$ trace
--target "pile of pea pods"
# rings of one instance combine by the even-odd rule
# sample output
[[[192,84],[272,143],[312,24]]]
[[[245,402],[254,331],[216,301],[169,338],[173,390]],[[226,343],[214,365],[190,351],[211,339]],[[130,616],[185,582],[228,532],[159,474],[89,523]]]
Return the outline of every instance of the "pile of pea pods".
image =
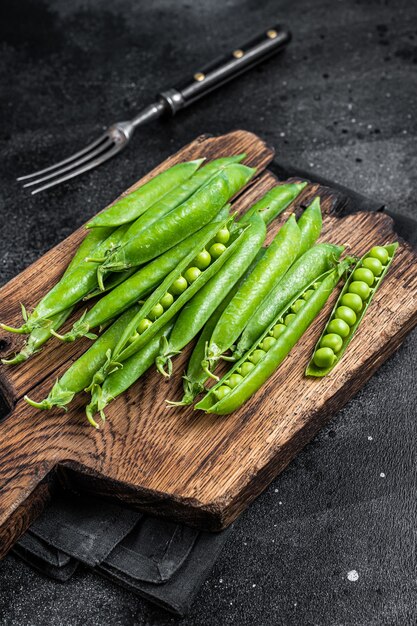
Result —
[[[39,401],[25,397],[27,402],[38,409],[64,408],[83,390],[91,395],[85,411],[89,422],[98,429],[97,414],[105,420],[105,408],[153,366],[164,377],[172,376],[176,356],[197,337],[183,379],[183,398],[167,401],[170,406],[191,405],[200,393],[206,393],[194,408],[217,414],[231,413],[249,399],[280,365],[322,309],[341,279],[346,281],[307,367],[306,375],[320,377],[329,373],[339,362],[392,261],[398,244],[375,246],[359,260],[349,255],[342,260],[343,247],[328,243],[317,243],[322,227],[320,200],[317,196],[297,219],[292,213],[269,245],[265,246],[268,225],[297,198],[307,182],[277,184],[238,220],[231,210],[230,200],[254,177],[255,170],[241,163],[246,155],[242,154],[206,162],[202,159],[175,164],[94,217],[86,226],[88,231],[59,282],[40,300],[30,315],[22,305],[23,324],[17,329],[1,323],[4,330],[27,335],[21,351],[2,362],[14,366],[36,355],[50,338],[71,342],[85,336],[93,342],[54,384],[47,397]],[[74,309],[81,313],[65,334],[58,333]],[[221,361],[231,365],[220,381],[215,371]],[[212,378],[217,383],[206,388]]]

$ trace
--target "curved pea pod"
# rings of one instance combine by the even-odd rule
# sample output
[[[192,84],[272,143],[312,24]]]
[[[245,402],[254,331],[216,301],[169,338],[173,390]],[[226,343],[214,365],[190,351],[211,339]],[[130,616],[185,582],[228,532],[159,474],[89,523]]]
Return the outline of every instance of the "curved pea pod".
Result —
[[[51,317],[49,325],[42,326],[31,331],[19,353],[10,358],[2,360],[2,363],[8,365],[17,365],[27,360],[40,351],[42,347],[53,335],[53,331],[57,331],[64,323],[73,311],[73,306]],[[77,249],[72,259],[64,273],[63,278],[67,275],[78,265],[83,261],[85,257],[109,236],[113,230],[112,228],[98,228],[87,234]]]
[[[226,297],[247,270],[260,250],[266,235],[266,227],[261,217],[256,214],[246,223],[249,227],[242,235],[239,245],[219,270],[187,303],[179,314],[176,323],[168,341],[161,346],[161,351],[156,361],[157,368],[161,374],[166,375],[165,367],[170,376],[172,372],[172,365],[171,358],[182,350],[198,333],[219,305],[224,302]]]
[[[89,335],[91,330],[101,326],[128,308],[133,304],[148,294],[160,284],[169,273],[176,269],[187,255],[195,254],[200,250],[206,231],[202,231],[200,236],[192,235],[146,265],[142,267],[108,293],[98,300],[92,308],[84,313],[74,324],[71,330],[64,335],[58,335],[55,331],[54,333],[57,338],[64,341],[71,342],[81,337]],[[228,213],[227,207],[224,212],[227,217]],[[218,223],[214,230],[220,228]]]
[[[194,281],[187,285],[184,291],[176,296],[171,305],[146,329],[133,341],[128,345],[130,339],[142,320],[147,319],[150,313],[168,291],[172,290],[173,285],[187,267],[191,267],[195,252],[185,258],[174,271],[169,274],[161,284],[146,301],[137,315],[125,330],[115,350],[115,360],[125,360],[148,341],[210,280],[221,268],[239,246],[247,225],[239,231],[233,232],[227,246],[221,256],[212,262]],[[211,225],[211,238],[216,234]],[[202,249],[207,244],[207,238],[202,243]],[[224,223],[218,223],[220,229],[224,227]]]
[[[226,167],[233,163],[237,163],[245,158],[246,154],[239,154],[239,155],[217,159],[202,167],[187,180],[176,187],[162,198],[146,212],[131,224],[124,238],[124,243],[136,236],[141,232],[145,231],[151,224],[162,218],[172,210],[190,198],[195,192]]]
[[[315,244],[321,232],[322,226],[322,217],[320,205],[320,198],[316,197],[310,205],[305,210],[300,217],[297,222],[301,232],[301,239],[299,251],[299,257]]]
[[[325,243],[314,246],[305,252],[292,266],[284,276],[272,289],[270,293],[253,314],[245,328],[233,353],[234,357],[238,359],[255,343],[274,319],[281,309],[287,305],[295,295],[306,288],[312,282],[322,274],[335,266],[343,250],[343,247]]]
[[[158,352],[161,340],[168,335],[175,321],[171,320],[169,324],[161,330],[141,349],[134,354],[123,363],[123,368],[117,369],[106,378],[102,385],[93,385],[91,392],[91,401],[86,407],[86,416],[91,425],[97,428],[99,427],[93,416],[98,412],[104,422],[105,416],[104,410],[111,402],[125,391],[139,379],[152,365]]]
[[[280,324],[283,328],[281,333],[276,338],[269,335],[269,331],[276,327],[271,326],[251,349],[206,395],[195,407],[210,413],[215,413],[221,415],[230,413],[244,404],[265,382],[276,370],[320,312],[337,284],[341,276],[348,266],[346,262],[341,262],[337,267],[321,277],[318,287],[297,312],[292,314],[291,320],[284,316],[285,324]],[[267,335],[269,340],[267,349],[263,349],[267,340]],[[244,366],[248,363],[252,364],[250,369]]]
[[[220,210],[248,181],[253,175],[255,170],[240,164],[232,164],[224,168],[221,172],[195,192],[189,199],[171,211],[161,219],[150,225],[147,229],[131,239],[108,256],[103,262],[99,269],[99,273],[104,274],[108,271],[122,271],[131,267],[140,265],[158,256],[207,224],[217,215]]]
[[[275,284],[285,273],[297,258],[300,242],[300,231],[292,214],[267,249],[264,255],[244,282],[220,318],[214,330],[207,349],[207,367],[213,364],[232,346],[243,330],[255,310],[269,293]]]
[[[12,332],[25,333],[29,333],[36,328],[42,327],[49,324],[52,316],[73,306],[82,299],[87,294],[97,286],[97,263],[88,260],[84,260],[63,276],[63,277],[42,299],[31,314],[20,328],[16,329],[0,324],[1,327]],[[106,240],[94,248],[94,253],[101,254],[107,249],[118,245],[127,229],[129,225],[125,225],[115,229]]]
[[[204,159],[198,159],[193,161],[180,163],[173,166],[156,176],[133,192],[122,198],[114,204],[97,215],[87,224],[87,228],[93,228],[107,226],[116,227],[133,221],[146,211],[173,189],[192,176],[200,166]]]
[[[371,249],[357,262],[339,296],[314,350],[313,355],[306,369],[306,376],[319,377],[326,376],[340,361],[370,305],[374,295],[388,271],[399,243],[396,242],[392,244]],[[372,254],[374,250],[377,256],[379,251],[380,259]]]
[[[113,350],[123,330],[130,321],[136,314],[139,309],[139,305],[135,305],[118,319],[91,345],[89,349],[78,358],[55,384],[46,398],[38,403],[25,396],[25,400],[32,406],[39,409],[49,409],[55,406],[63,408],[70,403],[76,394],[86,388],[92,381],[95,374],[106,361],[108,358],[108,353]]]
[[[286,183],[275,186],[269,191],[242,216],[239,223],[247,223],[255,213],[259,214],[267,225],[287,208],[297,197],[307,184],[305,181],[301,183]]]

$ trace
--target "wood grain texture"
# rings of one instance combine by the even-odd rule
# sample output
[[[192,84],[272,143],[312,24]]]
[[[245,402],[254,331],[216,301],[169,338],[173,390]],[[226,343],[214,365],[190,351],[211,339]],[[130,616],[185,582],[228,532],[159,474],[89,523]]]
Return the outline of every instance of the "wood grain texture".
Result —
[[[189,408],[176,409],[165,405],[165,398],[178,399],[182,390],[181,378],[191,346],[174,361],[175,378],[167,382],[152,370],[108,408],[106,426],[96,432],[84,421],[83,406],[87,396],[77,398],[66,415],[60,410],[40,412],[24,403],[21,396],[30,390],[33,398],[40,399],[46,395],[54,380],[85,347],[88,342],[64,345],[51,341],[42,354],[19,368],[0,370],[1,383],[15,405],[12,412],[0,425],[0,555],[5,554],[15,538],[24,530],[39,509],[38,486],[57,468],[60,482],[71,488],[80,488],[124,501],[154,514],[166,516],[211,530],[218,530],[230,524],[289,462],[336,410],[350,399],[386,358],[390,356],[417,322],[417,285],[416,254],[402,241],[392,266],[341,364],[324,380],[304,379],[303,373],[318,335],[336,297],[336,293],[281,367],[242,409],[227,417],[207,415]],[[268,239],[272,238],[288,215],[299,210],[317,193],[321,196],[324,219],[323,240],[346,244],[354,254],[362,255],[374,243],[383,244],[397,240],[390,218],[382,214],[359,213],[340,219],[335,211],[339,198],[332,190],[309,184],[297,200],[270,228]],[[0,318],[12,324],[18,322],[20,300],[32,307],[42,293],[58,278],[83,233],[78,230],[69,239],[57,246],[0,291]],[[259,138],[242,130],[217,138],[200,138],[163,163],[159,169],[178,161],[204,155],[210,158],[243,151],[248,153],[248,163],[257,165],[261,172],[273,154]],[[242,212],[277,182],[269,172],[263,172],[234,203],[235,209]],[[1,334],[0,340],[7,343],[4,352],[10,349],[10,336]]]

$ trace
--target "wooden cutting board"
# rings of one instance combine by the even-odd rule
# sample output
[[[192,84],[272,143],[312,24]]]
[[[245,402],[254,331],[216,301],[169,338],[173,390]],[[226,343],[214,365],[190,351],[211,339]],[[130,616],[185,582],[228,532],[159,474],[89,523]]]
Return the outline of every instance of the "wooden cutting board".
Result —
[[[153,514],[164,516],[209,530],[219,530],[227,526],[250,504],[332,415],[342,407],[398,347],[417,322],[417,283],[416,254],[403,240],[388,274],[340,365],[325,379],[305,379],[303,373],[323,324],[336,298],[336,294],[281,367],[244,407],[227,417],[207,415],[189,408],[166,407],[165,399],[179,399],[182,391],[181,377],[190,349],[174,361],[175,377],[168,382],[152,370],[108,408],[106,424],[98,432],[89,426],[84,417],[83,406],[87,396],[77,398],[66,414],[60,410],[38,411],[22,401],[25,393],[38,400],[47,394],[54,381],[89,344],[88,339],[67,345],[54,340],[35,358],[16,368],[0,367],[0,391],[10,410],[0,423],[0,556],[4,555],[40,512],[57,485],[114,498]],[[310,183],[296,201],[270,228],[270,240],[291,211],[297,212],[318,193],[322,198],[324,225],[321,240],[348,245],[352,253],[361,255],[372,245],[398,241],[391,219],[384,214],[363,212],[340,218],[337,211],[342,199],[336,191]],[[236,210],[243,211],[277,182],[265,168],[274,154],[259,137],[244,131],[236,131],[217,138],[200,137],[156,168],[153,173],[180,161],[205,156],[210,159],[241,152],[247,152],[247,164],[258,167],[258,178],[233,202]],[[58,279],[85,232],[80,229],[3,287],[0,291],[0,320],[12,325],[20,325],[20,302],[31,308]],[[0,331],[0,357],[18,348],[23,338]]]

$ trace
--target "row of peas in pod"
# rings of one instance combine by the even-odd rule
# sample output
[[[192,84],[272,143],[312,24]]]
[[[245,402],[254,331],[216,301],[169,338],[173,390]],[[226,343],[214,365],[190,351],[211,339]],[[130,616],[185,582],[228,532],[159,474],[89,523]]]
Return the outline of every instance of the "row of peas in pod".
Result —
[[[90,424],[98,428],[97,413],[104,420],[106,407],[155,364],[158,371],[167,378],[173,375],[175,356],[198,336],[184,376],[184,397],[170,403],[179,406],[193,403],[198,394],[205,391],[209,378],[217,381],[195,408],[224,415],[238,408],[266,382],[319,313],[342,276],[349,275],[338,302],[319,341],[306,373],[317,377],[329,372],[341,357],[392,261],[396,245],[375,247],[359,261],[350,256],[340,260],[344,248],[330,243],[317,243],[323,224],[318,196],[306,207],[290,214],[268,246],[264,246],[269,224],[299,197],[307,182],[289,182],[274,186],[238,220],[231,212],[230,200],[249,182],[256,170],[242,164],[245,154],[204,162],[204,158],[172,166],[89,221],[88,232],[60,281],[47,293],[30,313],[23,308],[23,324],[18,328],[2,324],[3,329],[28,335],[20,352],[3,362],[15,365],[35,355],[52,336],[64,342],[86,337],[93,342],[56,382],[44,400],[25,399],[39,410],[67,406],[83,390],[91,395],[85,411]],[[220,360],[234,364],[220,381],[215,371]],[[70,328],[60,335],[60,328],[73,311],[80,311]]]

